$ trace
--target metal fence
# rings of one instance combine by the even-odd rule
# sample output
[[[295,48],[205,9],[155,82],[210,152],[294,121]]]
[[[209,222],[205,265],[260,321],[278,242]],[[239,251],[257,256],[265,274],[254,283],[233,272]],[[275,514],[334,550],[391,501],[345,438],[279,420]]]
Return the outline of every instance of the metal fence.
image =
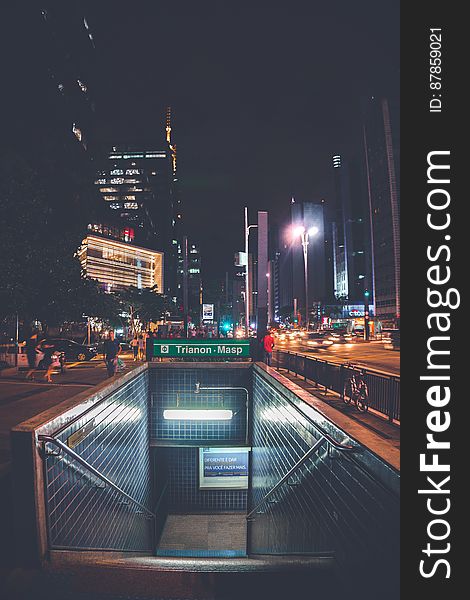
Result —
[[[284,369],[314,383],[326,394],[330,391],[338,392],[343,398],[345,384],[354,373],[361,374],[368,387],[370,408],[388,417],[389,421],[400,421],[400,376],[388,375],[370,369],[347,366],[347,364],[336,364],[323,360],[287,351],[274,351],[272,366],[278,369]]]
[[[148,380],[145,373],[140,373],[58,430],[51,436],[41,436],[45,444],[45,480],[49,543],[51,548],[92,549],[151,552],[154,548],[153,537],[155,518],[150,509],[151,499],[148,416]]]

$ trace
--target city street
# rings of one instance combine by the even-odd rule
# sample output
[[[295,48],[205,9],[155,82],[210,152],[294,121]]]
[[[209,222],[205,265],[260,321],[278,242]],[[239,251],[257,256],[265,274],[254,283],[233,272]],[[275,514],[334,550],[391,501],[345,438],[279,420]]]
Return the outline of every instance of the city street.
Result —
[[[364,342],[360,341],[356,341],[353,343],[339,344],[334,344],[325,348],[317,348],[313,349],[300,341],[295,340],[291,341],[278,341],[275,349],[295,352],[305,354],[334,363],[343,363],[349,361],[360,366],[367,367],[396,375],[400,375],[400,352],[396,350],[387,350],[383,348],[383,342],[379,341]]]

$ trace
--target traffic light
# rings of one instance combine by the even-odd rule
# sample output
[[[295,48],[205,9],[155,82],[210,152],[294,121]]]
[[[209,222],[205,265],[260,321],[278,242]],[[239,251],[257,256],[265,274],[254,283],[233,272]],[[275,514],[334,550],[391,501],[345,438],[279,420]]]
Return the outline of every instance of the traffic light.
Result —
[[[364,293],[364,296],[367,298],[369,298],[370,294],[370,292],[366,289]]]

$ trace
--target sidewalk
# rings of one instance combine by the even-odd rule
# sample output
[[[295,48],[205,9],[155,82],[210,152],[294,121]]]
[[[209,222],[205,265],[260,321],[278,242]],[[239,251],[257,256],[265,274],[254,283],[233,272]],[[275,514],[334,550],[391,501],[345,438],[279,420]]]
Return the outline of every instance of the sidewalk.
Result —
[[[328,408],[331,417],[337,424],[350,433],[370,449],[383,458],[399,470],[400,436],[400,426],[391,422],[376,412],[369,409],[368,413],[361,413],[352,405],[345,404],[338,393],[328,390],[327,395],[323,387],[318,387],[311,381],[305,381],[303,377],[295,376],[292,372],[288,373],[285,369],[275,370],[281,375],[301,388],[310,395],[306,398],[311,398],[311,402],[306,400],[309,404],[324,403]]]
[[[82,363],[68,363],[64,373],[57,372],[52,375],[53,383],[46,383],[42,377],[45,371],[37,371],[35,375],[35,381],[25,381],[25,371],[19,371],[15,369],[5,369],[0,372],[0,476],[8,471],[11,457],[10,444],[10,430],[16,425],[82,392],[87,388],[91,388],[107,379],[107,372],[103,361],[101,357]],[[134,363],[129,355],[123,355],[127,371],[143,363]]]

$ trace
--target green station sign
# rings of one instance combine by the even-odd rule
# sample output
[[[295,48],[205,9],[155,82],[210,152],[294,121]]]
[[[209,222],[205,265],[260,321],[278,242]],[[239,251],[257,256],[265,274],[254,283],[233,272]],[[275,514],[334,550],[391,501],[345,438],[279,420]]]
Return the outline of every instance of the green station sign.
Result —
[[[233,358],[250,356],[250,344],[249,340],[243,340],[185,339],[176,339],[160,340],[154,340],[154,357],[162,357],[199,358],[218,357]]]

